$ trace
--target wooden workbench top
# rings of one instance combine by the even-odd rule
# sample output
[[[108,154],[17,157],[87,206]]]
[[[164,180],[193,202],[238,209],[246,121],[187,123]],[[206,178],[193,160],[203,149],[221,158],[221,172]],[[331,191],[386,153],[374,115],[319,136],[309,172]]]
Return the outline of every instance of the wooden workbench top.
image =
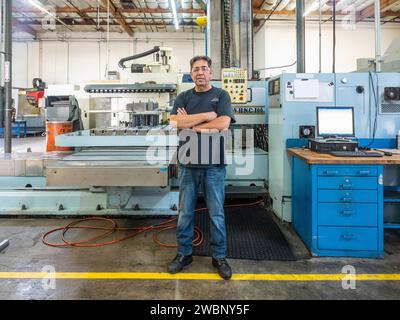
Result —
[[[393,156],[373,157],[338,157],[328,154],[314,152],[308,149],[302,148],[289,148],[287,151],[289,155],[293,155],[300,159],[309,164],[400,164],[400,150],[396,149],[382,149],[393,153]]]

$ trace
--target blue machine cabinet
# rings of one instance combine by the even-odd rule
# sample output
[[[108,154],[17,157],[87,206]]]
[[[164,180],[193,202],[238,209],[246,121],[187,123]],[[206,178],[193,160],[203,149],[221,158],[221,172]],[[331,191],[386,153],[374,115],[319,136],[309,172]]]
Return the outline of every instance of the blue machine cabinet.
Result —
[[[25,120],[17,120],[13,123],[12,124],[12,135],[14,135],[20,138],[22,134],[24,136],[22,137],[27,137],[27,124]],[[0,136],[4,136],[4,128],[0,128]]]
[[[269,91],[268,108],[268,124],[269,150],[268,161],[269,167],[268,180],[269,192],[273,201],[273,210],[278,217],[285,221],[292,222],[292,194],[291,185],[292,169],[289,165],[289,158],[286,151],[288,140],[298,140],[302,138],[301,126],[308,126],[316,132],[317,126],[316,107],[354,107],[354,118],[355,136],[362,146],[368,146],[372,148],[396,148],[394,139],[400,128],[400,110],[398,106],[398,101],[390,101],[385,98],[385,88],[392,87],[400,87],[400,73],[396,72],[380,73],[326,73],[308,74],[284,73],[272,78],[268,82]],[[387,203],[385,208],[392,207],[393,217],[400,205]],[[399,185],[399,181],[393,181],[393,184]],[[320,86],[317,90],[316,80]],[[315,92],[311,98],[310,92]],[[294,83],[298,82],[298,89]],[[382,142],[387,139],[388,144]],[[391,185],[391,181],[384,184]],[[400,221],[393,221],[395,225]],[[309,91],[303,91],[307,87]]]
[[[302,159],[292,155],[292,203],[293,227],[310,251],[313,256],[319,256],[383,258],[383,236],[384,232],[383,217],[383,164],[310,164]]]

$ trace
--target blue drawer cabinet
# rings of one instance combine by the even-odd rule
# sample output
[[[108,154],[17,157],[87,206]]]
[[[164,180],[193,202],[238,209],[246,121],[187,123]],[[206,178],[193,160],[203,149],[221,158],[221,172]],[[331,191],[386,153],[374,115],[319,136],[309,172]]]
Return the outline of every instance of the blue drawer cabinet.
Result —
[[[302,160],[292,156],[292,222],[295,230],[314,256],[332,256],[378,258],[383,256],[383,165],[313,164],[308,164]]]
[[[318,207],[317,209],[320,214],[318,216],[318,225],[327,226],[368,226],[377,227],[378,219],[377,215],[378,207],[377,203],[343,203],[339,204],[335,203],[318,203]]]
[[[351,251],[360,250],[377,251],[378,247],[377,234],[377,228],[365,227],[318,227],[318,249],[337,250],[353,250]]]
[[[318,175],[323,176],[353,176],[357,177],[364,176],[378,176],[378,169],[370,166],[366,167],[359,166],[359,168],[356,167],[358,166],[348,167],[342,167],[342,168],[335,165],[333,167],[323,166],[325,167],[318,168]]]
[[[330,190],[323,189],[325,190],[318,190],[318,202],[342,203],[376,203],[377,199],[377,190],[338,190],[334,189]]]
[[[351,190],[364,190],[362,189],[377,190],[377,177],[353,177],[349,176],[337,177],[327,177],[318,177],[318,189],[328,189]]]

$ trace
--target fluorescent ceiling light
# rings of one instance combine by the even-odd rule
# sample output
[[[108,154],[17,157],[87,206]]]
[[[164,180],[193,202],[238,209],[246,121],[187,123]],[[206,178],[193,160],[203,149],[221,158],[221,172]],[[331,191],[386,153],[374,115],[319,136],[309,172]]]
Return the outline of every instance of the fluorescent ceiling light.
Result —
[[[179,25],[177,13],[175,0],[170,0],[170,3],[173,15],[175,27],[176,31],[177,30],[179,29]]]

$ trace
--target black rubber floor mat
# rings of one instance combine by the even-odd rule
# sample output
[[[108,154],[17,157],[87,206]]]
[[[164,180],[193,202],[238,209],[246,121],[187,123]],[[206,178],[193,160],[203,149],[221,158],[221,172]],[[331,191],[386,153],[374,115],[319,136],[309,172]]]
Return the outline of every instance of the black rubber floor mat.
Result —
[[[234,208],[225,209],[225,216],[227,232],[227,258],[236,259],[261,260],[296,261],[296,259],[285,237],[269,213],[261,207],[255,206],[256,207]],[[199,256],[211,256],[210,237],[210,219],[207,211],[196,213],[196,226],[202,229],[204,236],[204,241],[202,245],[193,248],[193,254]]]

